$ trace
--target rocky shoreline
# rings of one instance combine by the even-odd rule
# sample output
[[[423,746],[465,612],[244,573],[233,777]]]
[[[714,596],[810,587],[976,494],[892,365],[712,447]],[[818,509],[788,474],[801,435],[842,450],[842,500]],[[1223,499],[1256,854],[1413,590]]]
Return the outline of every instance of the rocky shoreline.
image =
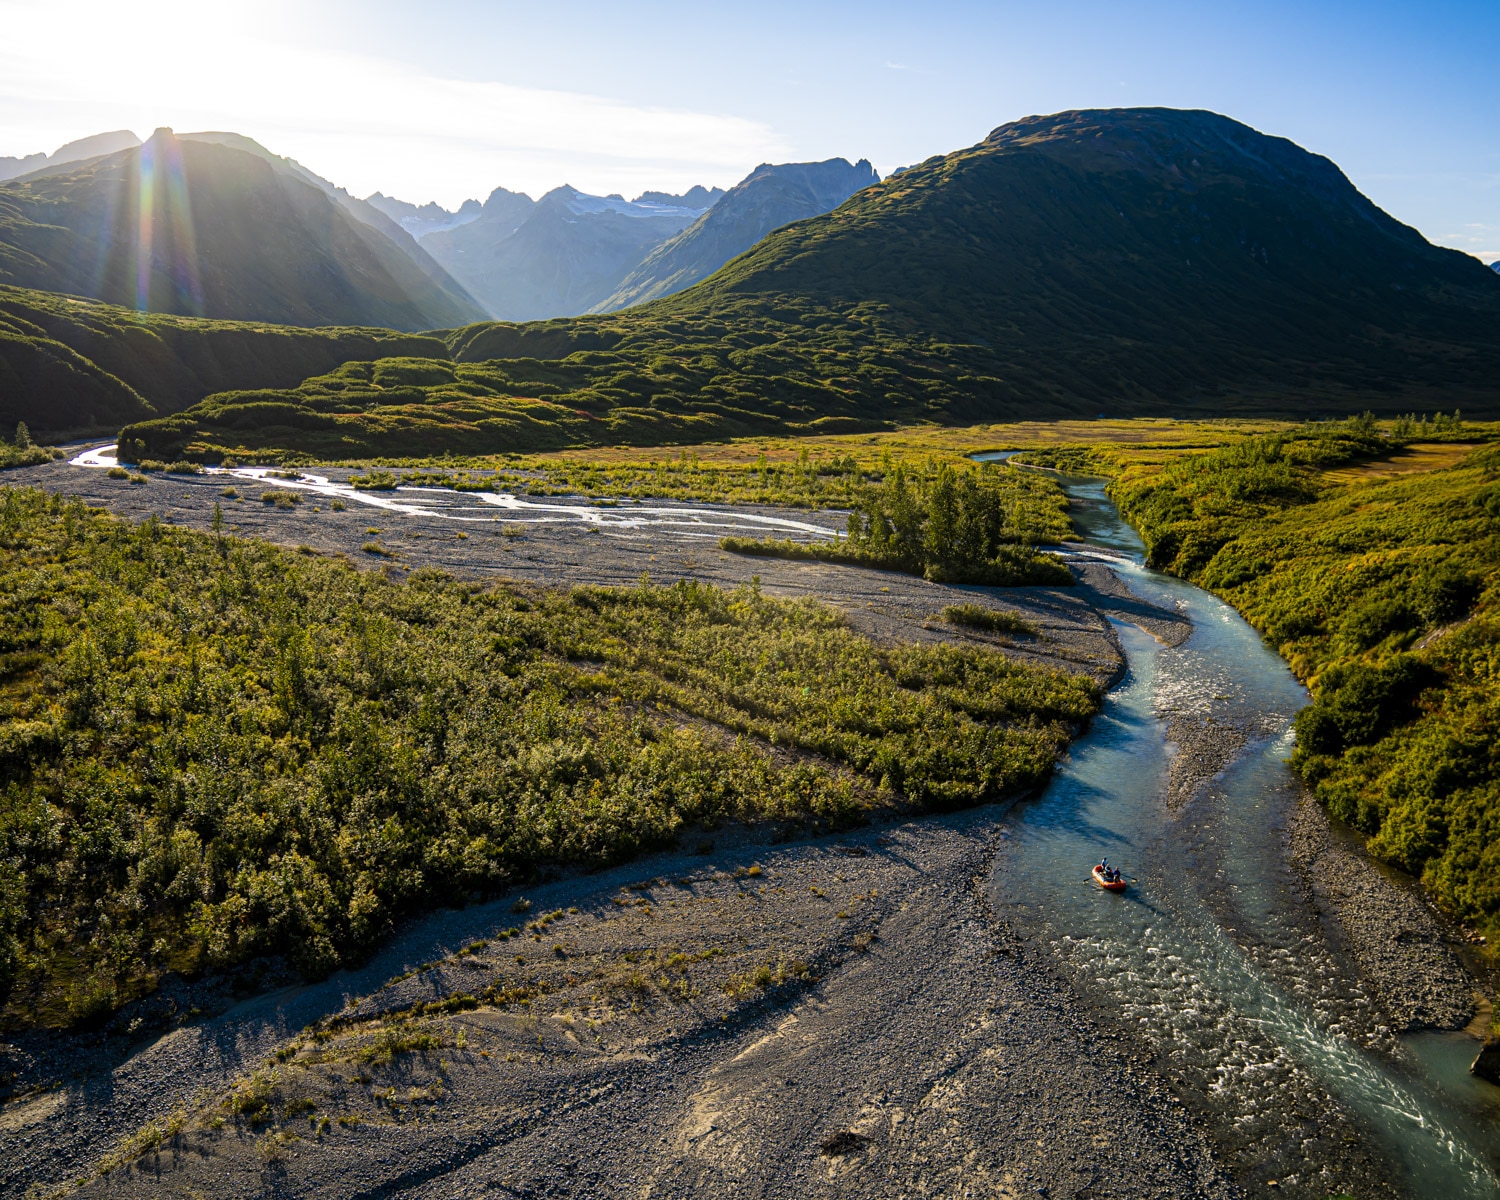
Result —
[[[1335,922],[1368,990],[1379,999],[1382,1010],[1398,1033],[1425,1029],[1456,1030],[1467,1028],[1492,981],[1473,976],[1455,951],[1460,933],[1432,907],[1415,880],[1400,880],[1394,871],[1384,870],[1352,844],[1355,834],[1334,829],[1325,811],[1305,793],[1287,831],[1289,861],[1306,882],[1314,905]]]

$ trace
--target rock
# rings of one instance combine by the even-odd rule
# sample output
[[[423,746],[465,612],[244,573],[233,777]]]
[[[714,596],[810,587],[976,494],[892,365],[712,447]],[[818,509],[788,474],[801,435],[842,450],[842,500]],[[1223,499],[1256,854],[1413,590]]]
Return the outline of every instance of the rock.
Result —
[[[1491,1036],[1484,1044],[1470,1067],[1471,1074],[1500,1086],[1500,1037]]]
[[[827,1157],[837,1157],[862,1148],[870,1139],[848,1130],[843,1130],[831,1135],[820,1142],[820,1152]]]

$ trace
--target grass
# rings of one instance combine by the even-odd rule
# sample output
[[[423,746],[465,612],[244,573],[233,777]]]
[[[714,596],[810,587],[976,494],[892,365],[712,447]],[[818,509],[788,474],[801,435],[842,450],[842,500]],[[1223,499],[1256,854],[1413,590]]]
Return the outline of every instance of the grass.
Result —
[[[1011,610],[996,609],[973,603],[946,606],[942,612],[943,619],[949,623],[992,632],[1007,633],[1035,636],[1040,632],[1037,627],[1018,613]]]
[[[842,827],[891,806],[938,810],[984,801],[1039,782],[1100,698],[1091,682],[1012,664],[980,648],[875,645],[826,607],[692,585],[555,592],[479,587],[424,570],[399,583],[343,562],[147,522],[133,526],[32,490],[0,489],[0,967],[8,1026],[98,1020],[172,971],[191,973],[279,953],[313,976],[361,958],[404,916],[508,889],[553,863],[595,867],[675,844],[680,834],[726,821],[769,821],[788,831]]]

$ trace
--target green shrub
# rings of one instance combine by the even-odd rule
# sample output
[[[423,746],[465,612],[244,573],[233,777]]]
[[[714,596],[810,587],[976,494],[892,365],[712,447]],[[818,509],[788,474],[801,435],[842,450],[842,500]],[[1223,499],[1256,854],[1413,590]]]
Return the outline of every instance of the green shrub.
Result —
[[[133,526],[36,491],[0,489],[0,640],[7,649],[0,768],[0,947],[12,965],[6,1022],[64,1023],[83,1014],[82,999],[112,990],[90,1013],[139,997],[160,976],[281,953],[312,975],[358,960],[407,915],[510,889],[551,865],[602,866],[674,844],[684,831],[734,820],[771,822],[784,830],[843,827],[894,801],[936,810],[986,801],[1037,784],[1100,699],[1091,681],[1021,666],[979,647],[875,645],[824,606],[690,584],[552,592],[480,587],[423,570],[398,583],[342,562],[148,522]]]
[[[1500,458],[1493,447],[1480,447],[1455,467],[1390,478],[1330,477],[1325,468],[1393,450],[1364,421],[1319,427],[1153,467],[1129,469],[1111,488],[1158,562],[1220,592],[1273,642],[1312,686],[1313,701],[1297,718],[1294,764],[1332,814],[1368,833],[1371,852],[1421,877],[1447,910],[1500,936],[1500,765],[1491,748],[1500,742],[1500,625],[1484,596],[1500,579],[1500,542],[1491,505]],[[1208,563],[1186,549],[1197,537],[1220,546]],[[1456,416],[1443,427],[1459,432]]]
[[[972,603],[944,607],[942,613],[943,619],[950,623],[990,631],[1034,636],[1039,632],[1036,626],[1018,613],[1011,610],[996,609]]]

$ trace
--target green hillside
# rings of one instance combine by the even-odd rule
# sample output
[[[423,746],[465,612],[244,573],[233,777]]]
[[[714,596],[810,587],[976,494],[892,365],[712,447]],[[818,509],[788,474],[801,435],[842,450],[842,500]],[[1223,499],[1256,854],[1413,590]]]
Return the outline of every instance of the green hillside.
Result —
[[[1005,125],[978,146],[932,160],[859,193],[832,213],[781,228],[695,288],[609,316],[470,326],[447,337],[456,364],[393,399],[357,380],[315,381],[279,396],[218,397],[184,418],[132,427],[130,442],[155,457],[296,451],[384,454],[535,449],[639,439],[670,442],[781,429],[795,432],[925,420],[946,422],[1109,415],[1282,415],[1459,407],[1479,415],[1498,410],[1493,382],[1500,367],[1500,278],[1466,255],[1435,247],[1373,205],[1327,160],[1212,113],[1148,109],[1068,113]],[[280,405],[274,424],[236,412],[237,407]]]
[[[314,329],[147,314],[82,299],[0,286],[0,428],[12,428],[20,420],[44,434],[115,430],[127,422],[181,410],[210,394],[234,387],[286,387],[345,362],[403,354],[446,354],[446,346],[436,339],[378,329],[325,327]]]
[[[95,298],[145,311],[309,326],[355,324],[415,330],[471,321],[484,314],[425,254],[421,263],[386,234],[359,219],[291,164],[240,145],[178,138],[161,129],[144,146],[0,184],[0,283]]]

